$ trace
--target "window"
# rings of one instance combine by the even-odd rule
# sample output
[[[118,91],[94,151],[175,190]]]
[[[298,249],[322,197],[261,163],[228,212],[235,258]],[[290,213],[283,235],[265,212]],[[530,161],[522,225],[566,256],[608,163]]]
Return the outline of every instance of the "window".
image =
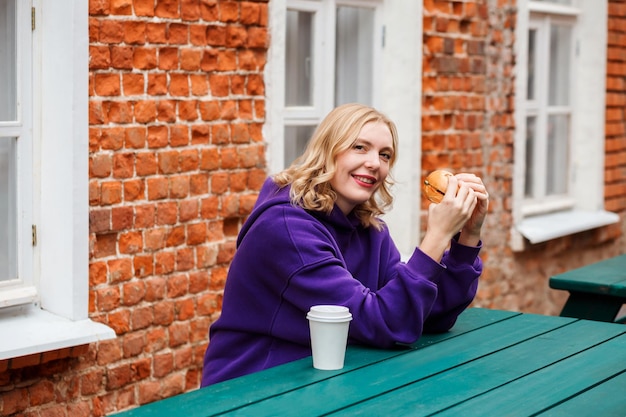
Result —
[[[0,333],[12,336],[0,338],[0,360],[87,343],[116,336],[111,328],[88,320],[88,70],[88,0],[75,0],[63,5],[45,2],[45,14],[41,3],[11,0],[0,1],[0,168],[0,310]]]
[[[0,307],[34,301],[36,294],[33,281],[31,228],[32,222],[31,202],[32,188],[31,174],[32,170],[32,117],[31,56],[22,52],[30,49],[31,41],[30,18],[30,8],[15,0],[6,0],[0,4],[0,87],[0,99]]]
[[[286,19],[284,115],[284,143],[282,165],[287,166],[302,152],[315,127],[334,106],[351,102],[374,105],[375,88],[379,85],[375,56],[379,56],[382,45],[383,28],[375,19],[381,4],[378,0],[363,0],[344,4],[338,1],[325,2],[315,1],[287,1]]]
[[[514,205],[514,219],[515,225],[513,247],[517,250],[523,249],[522,235],[532,243],[536,243],[616,222],[619,217],[603,210],[604,104],[604,85],[606,61],[606,1],[591,4],[574,0],[554,1],[526,1],[519,4],[517,35],[518,76],[516,80],[516,119]]]
[[[393,173],[398,182],[394,192],[394,210],[385,216],[392,234],[401,251],[409,255],[414,248],[419,234],[419,184],[419,165],[421,145],[419,131],[421,52],[422,41],[421,22],[421,2],[407,2],[402,0],[271,0],[270,5],[270,27],[272,43],[266,68],[268,116],[264,129],[268,144],[268,157],[271,172],[278,172],[290,164],[304,149],[317,124],[336,106],[350,102],[358,102],[374,106],[389,115],[398,125],[401,151]]]

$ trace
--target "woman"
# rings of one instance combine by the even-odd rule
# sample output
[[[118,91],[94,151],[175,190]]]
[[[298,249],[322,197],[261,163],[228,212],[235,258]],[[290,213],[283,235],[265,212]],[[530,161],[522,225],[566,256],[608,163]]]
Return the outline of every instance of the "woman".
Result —
[[[265,181],[253,211],[243,226],[237,241],[238,248],[231,265],[226,283],[221,317],[211,327],[209,345],[205,355],[202,386],[258,371],[311,355],[307,312],[313,304],[334,304],[348,307],[353,317],[349,332],[349,342],[389,349],[398,343],[413,343],[425,332],[442,332],[451,328],[459,315],[473,300],[482,266],[478,253],[481,247],[480,232],[488,207],[488,194],[481,180],[472,174],[457,174],[451,181],[442,203],[430,205],[426,233],[420,245],[406,263],[402,262],[386,226],[378,217],[392,204],[390,171],[396,159],[397,135],[394,123],[375,109],[357,104],[347,104],[334,109],[317,128],[305,152],[288,169]]]

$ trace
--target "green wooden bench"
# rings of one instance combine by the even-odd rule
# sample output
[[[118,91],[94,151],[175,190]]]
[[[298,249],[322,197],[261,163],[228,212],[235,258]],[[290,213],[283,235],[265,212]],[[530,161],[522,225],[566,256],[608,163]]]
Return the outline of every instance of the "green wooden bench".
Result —
[[[626,302],[626,255],[621,255],[553,276],[549,279],[549,286],[554,289],[569,291],[570,295],[561,312],[561,316],[587,319],[599,321],[626,323],[626,316],[617,319],[618,312]]]

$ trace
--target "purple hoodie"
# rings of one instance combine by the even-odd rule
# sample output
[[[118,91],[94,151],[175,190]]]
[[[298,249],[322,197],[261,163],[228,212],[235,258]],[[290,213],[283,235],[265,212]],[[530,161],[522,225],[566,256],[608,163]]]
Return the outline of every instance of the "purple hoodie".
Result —
[[[452,240],[450,249],[439,264],[417,248],[406,263],[402,262],[386,226],[380,232],[373,227],[364,228],[354,215],[345,215],[335,206],[330,214],[306,211],[289,203],[289,187],[280,188],[269,178],[263,186],[253,211],[243,226],[238,238],[238,247],[228,273],[221,316],[211,327],[209,345],[205,354],[202,381],[203,386],[251,373],[311,355],[307,312],[313,304],[334,304],[348,307],[353,317],[349,330],[349,343],[357,343],[382,348],[392,348],[396,343],[413,343],[425,332],[442,332],[451,329],[458,315],[473,301],[483,264],[478,256],[480,248],[463,246]]]

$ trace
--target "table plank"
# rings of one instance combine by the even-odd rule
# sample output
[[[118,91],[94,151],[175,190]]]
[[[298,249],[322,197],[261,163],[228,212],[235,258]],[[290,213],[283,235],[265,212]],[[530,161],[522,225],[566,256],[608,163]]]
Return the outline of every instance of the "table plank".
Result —
[[[588,265],[551,277],[549,281],[549,286],[554,289],[567,290],[585,292],[622,297],[626,297],[626,255],[622,255]]]
[[[487,356],[481,353],[474,355],[475,359],[441,373],[431,373],[431,377],[408,384],[388,394],[373,398],[336,414],[353,416],[362,415],[373,415],[383,410],[390,415],[405,415],[410,414],[427,415],[455,405],[496,388],[513,379],[519,378],[560,360],[565,356],[574,355],[621,332],[612,325],[599,326],[596,322],[578,321],[568,325],[551,330],[529,340],[521,340],[517,343],[504,349],[497,349]],[[494,413],[486,413],[480,415],[502,415],[496,409]],[[463,412],[455,415],[470,415]]]
[[[450,338],[446,342],[390,358],[372,365],[333,377],[322,384],[313,384],[294,391],[259,402],[240,410],[236,410],[229,415],[256,416],[287,415],[293,412],[294,404],[298,404],[298,416],[316,416],[363,402],[397,388],[458,366],[474,359],[517,344],[529,338],[574,323],[576,319],[529,315],[519,315],[469,332],[458,338]],[[353,408],[349,408],[346,415],[352,415]],[[372,415],[368,409],[366,415]]]
[[[442,417],[449,416],[481,416],[489,415],[528,416],[549,409],[554,403],[559,403],[588,390],[598,383],[612,378],[624,371],[626,364],[626,333],[592,348],[584,351],[517,379],[498,388],[485,393],[437,415]],[[595,416],[605,416],[603,404],[595,402]],[[623,385],[620,397],[623,405],[625,391]],[[622,325],[608,324],[614,326]]]
[[[312,361],[310,357],[236,379],[172,397],[116,414],[117,417],[169,417],[173,415],[181,415],[206,417],[223,413],[260,401],[268,397],[276,396],[362,367],[374,362],[379,362],[408,352],[408,346],[395,350],[383,350],[357,346],[351,346],[347,353],[344,369],[336,371],[322,371],[312,368]],[[446,333],[424,335],[411,347],[419,348],[441,342],[519,315],[517,312],[472,308],[460,315],[453,329]]]
[[[626,416],[626,407],[624,404],[624,397],[626,390],[626,370],[620,374],[603,382],[587,391],[537,415],[539,417],[562,417],[581,416],[614,417],[622,417]]]

